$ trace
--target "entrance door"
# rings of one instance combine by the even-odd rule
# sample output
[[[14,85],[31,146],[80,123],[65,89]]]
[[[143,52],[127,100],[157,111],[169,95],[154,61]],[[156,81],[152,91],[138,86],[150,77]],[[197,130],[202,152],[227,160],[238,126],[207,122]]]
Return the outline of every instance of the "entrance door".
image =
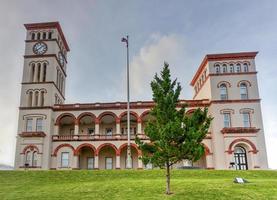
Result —
[[[235,162],[236,170],[246,170],[248,169],[247,162],[247,158],[245,149],[242,147],[235,147],[234,154]]]
[[[113,169],[113,161],[111,157],[106,157],[105,159],[105,163],[106,169]]]
[[[92,157],[88,157],[87,160],[87,164],[88,164],[87,168],[89,169],[93,169],[94,167],[94,158]]]

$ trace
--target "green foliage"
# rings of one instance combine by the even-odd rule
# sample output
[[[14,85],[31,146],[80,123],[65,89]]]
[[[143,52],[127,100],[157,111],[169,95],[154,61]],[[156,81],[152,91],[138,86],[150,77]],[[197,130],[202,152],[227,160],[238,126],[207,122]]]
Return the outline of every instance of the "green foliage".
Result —
[[[144,142],[137,138],[136,141],[143,153],[142,160],[145,165],[150,162],[155,166],[162,168],[166,166],[170,166],[184,159],[195,161],[199,160],[204,153],[204,147],[201,143],[208,131],[212,118],[208,116],[208,112],[207,108],[202,109],[198,108],[190,115],[186,115],[186,105],[182,105],[181,109],[175,109],[180,106],[179,99],[180,93],[182,88],[175,78],[174,82],[171,79],[169,67],[166,62],[159,78],[157,74],[156,74],[151,84],[155,105],[150,113],[154,119],[148,122],[145,129],[145,133],[149,138],[150,142]]]

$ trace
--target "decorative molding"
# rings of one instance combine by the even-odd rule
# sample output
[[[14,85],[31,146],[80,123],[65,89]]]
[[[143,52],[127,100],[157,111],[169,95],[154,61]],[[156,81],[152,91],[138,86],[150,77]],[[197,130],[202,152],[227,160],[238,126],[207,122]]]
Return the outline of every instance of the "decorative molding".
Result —
[[[84,147],[88,147],[89,148],[93,151],[93,154],[95,157],[96,149],[92,144],[86,143],[84,143],[80,145],[74,150],[74,156],[78,156],[80,154],[80,150]]]
[[[120,154],[117,148],[114,144],[110,143],[104,143],[100,145],[97,149],[95,153],[95,156],[98,156],[102,148],[109,146],[110,147],[114,149],[116,156],[119,156]]]
[[[231,83],[227,81],[221,81],[217,84],[217,88],[220,88],[221,85],[224,84],[228,86],[229,87],[231,87]]]
[[[237,100],[213,100],[209,102],[212,104],[221,104],[236,103],[257,103],[261,101],[261,99],[239,99]]]
[[[21,137],[44,137],[47,135],[45,133],[41,131],[42,132],[23,132],[19,134],[17,134]]]
[[[55,149],[52,155],[50,156],[55,157],[56,157],[59,150],[60,149],[64,147],[68,147],[72,149],[72,150],[74,154],[75,150],[74,147],[70,144],[64,143],[66,144],[61,144],[55,148]]]
[[[60,123],[61,119],[68,116],[73,118],[73,122],[76,124],[77,124],[77,120],[74,114],[70,113],[63,113],[61,114],[56,118],[55,125],[60,125]]]
[[[223,128],[221,131],[221,133],[225,134],[236,133],[258,133],[260,129],[253,127],[231,127],[229,128]]]
[[[243,108],[239,110],[240,115],[241,114],[245,113],[249,113],[254,114],[254,109],[250,108]]]
[[[247,86],[250,87],[252,86],[250,82],[251,81],[246,80],[242,80],[237,83],[237,87],[240,87],[241,82],[242,83],[246,83]]]
[[[252,149],[248,152],[252,152],[253,154],[257,154],[258,152],[258,151],[254,143],[249,140],[248,140],[244,138],[238,138],[231,142],[227,151],[224,151],[228,153],[228,154],[232,154],[234,152],[233,148],[234,150],[235,145],[241,143],[239,142],[243,142],[245,144],[249,145],[251,148]]]
[[[234,114],[235,112],[235,110],[233,109],[225,108],[227,109],[222,109],[220,110],[220,114],[229,113]]]
[[[27,115],[23,115],[23,120],[25,120],[26,118],[33,117],[37,117],[35,118],[41,117],[39,118],[44,117],[42,118],[47,119],[47,115],[43,114],[25,114]]]

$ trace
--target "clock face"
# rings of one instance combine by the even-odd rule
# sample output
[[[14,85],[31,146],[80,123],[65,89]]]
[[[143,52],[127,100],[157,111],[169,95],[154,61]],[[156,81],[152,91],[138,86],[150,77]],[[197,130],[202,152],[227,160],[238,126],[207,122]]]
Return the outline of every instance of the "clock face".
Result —
[[[58,58],[61,65],[62,66],[64,66],[65,61],[64,58],[63,54],[60,52],[59,51]]]
[[[47,45],[46,44],[42,42],[39,42],[35,44],[33,48],[33,52],[36,54],[40,55],[44,54],[47,50]]]

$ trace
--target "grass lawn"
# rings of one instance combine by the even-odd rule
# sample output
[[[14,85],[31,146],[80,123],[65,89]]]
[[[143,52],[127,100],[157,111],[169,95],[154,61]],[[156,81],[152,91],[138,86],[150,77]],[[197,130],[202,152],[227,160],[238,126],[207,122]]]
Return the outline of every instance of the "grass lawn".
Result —
[[[48,199],[59,200],[104,199],[120,199],[118,200],[127,199],[185,199],[214,199],[241,199],[245,200],[250,199],[277,199],[277,171],[227,171],[205,170],[172,170],[171,186],[173,194],[169,196],[165,196],[165,178],[163,170],[145,170],[138,171],[134,170],[102,171],[98,171],[0,171],[0,199],[5,200],[10,199],[14,200],[19,199],[43,200]],[[234,177],[242,177],[251,182],[247,184],[237,184],[233,183]]]

